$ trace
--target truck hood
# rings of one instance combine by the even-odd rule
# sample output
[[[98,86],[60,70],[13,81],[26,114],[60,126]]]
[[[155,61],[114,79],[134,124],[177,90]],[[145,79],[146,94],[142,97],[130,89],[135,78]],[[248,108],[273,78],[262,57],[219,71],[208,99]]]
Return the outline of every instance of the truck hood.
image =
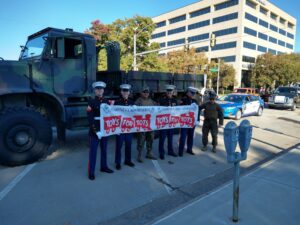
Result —
[[[2,60],[4,61],[0,61],[0,94],[7,93],[15,92],[15,91],[27,89],[30,87],[29,70],[29,66],[27,62],[25,61],[18,61]]]

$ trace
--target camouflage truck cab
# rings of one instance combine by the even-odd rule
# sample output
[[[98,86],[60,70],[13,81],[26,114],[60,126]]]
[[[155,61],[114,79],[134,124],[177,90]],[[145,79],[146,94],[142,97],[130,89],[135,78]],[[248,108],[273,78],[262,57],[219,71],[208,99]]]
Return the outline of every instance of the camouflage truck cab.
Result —
[[[74,129],[87,126],[87,122],[85,109],[87,104],[88,99],[91,94],[90,84],[96,79],[96,56],[95,41],[92,36],[85,34],[73,32],[71,29],[63,30],[51,28],[47,28],[30,36],[29,35],[26,45],[23,47],[18,61],[10,61],[0,60],[0,149],[0,163],[8,165],[19,165],[32,162],[42,157],[51,143],[52,139],[52,131],[51,126],[56,125],[58,137],[61,141],[65,139],[65,129]]]

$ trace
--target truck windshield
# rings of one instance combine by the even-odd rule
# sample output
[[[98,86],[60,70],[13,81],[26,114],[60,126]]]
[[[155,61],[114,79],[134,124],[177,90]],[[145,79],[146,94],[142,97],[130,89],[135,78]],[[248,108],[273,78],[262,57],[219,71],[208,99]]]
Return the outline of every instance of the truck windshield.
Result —
[[[26,44],[26,45],[23,50],[22,50],[20,59],[25,59],[33,57],[37,57],[41,55],[43,51],[46,42],[44,38],[48,36],[48,34],[44,34],[42,35],[37,37],[33,39],[28,40],[28,41]]]
[[[291,93],[296,93],[296,89],[295,88],[287,87],[280,87],[276,89],[275,93],[288,93],[286,94]]]

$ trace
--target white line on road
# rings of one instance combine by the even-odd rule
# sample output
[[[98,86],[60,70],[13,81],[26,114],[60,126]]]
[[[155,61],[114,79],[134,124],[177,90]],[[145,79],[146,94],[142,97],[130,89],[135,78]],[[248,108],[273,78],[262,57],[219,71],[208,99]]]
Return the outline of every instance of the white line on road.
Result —
[[[170,184],[170,183],[166,175],[161,168],[157,161],[158,160],[151,160],[157,172],[161,179],[163,179],[166,183]],[[164,186],[166,189],[169,195],[171,195],[171,191],[172,191],[170,187],[165,184],[164,185]]]
[[[26,167],[23,171],[8,184],[0,193],[0,201],[17,185],[22,179],[25,175],[31,171],[36,164],[36,163],[32,164],[31,164],[27,166]]]

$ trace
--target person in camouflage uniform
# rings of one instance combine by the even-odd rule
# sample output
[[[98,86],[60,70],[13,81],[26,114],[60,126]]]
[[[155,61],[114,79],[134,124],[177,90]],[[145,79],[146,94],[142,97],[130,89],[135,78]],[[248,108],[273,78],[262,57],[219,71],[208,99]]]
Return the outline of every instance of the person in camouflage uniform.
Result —
[[[223,111],[219,104],[218,105],[215,101],[216,97],[216,93],[210,93],[209,98],[209,102],[207,102],[203,104],[199,107],[199,112],[204,109],[204,121],[202,129],[202,139],[203,147],[200,149],[203,151],[207,151],[208,137],[209,132],[211,132],[212,138],[212,146],[213,144],[212,152],[216,153],[216,147],[218,143],[217,139],[218,131],[218,125],[217,121],[219,118],[219,126],[223,126]]]
[[[141,132],[137,133],[137,150],[138,152],[137,161],[141,163],[143,162],[142,157],[142,151],[145,143],[146,141],[146,145],[147,151],[146,158],[154,160],[158,159],[153,155],[152,151],[152,147],[154,138],[154,132],[149,131],[147,132]],[[135,105],[140,106],[153,106],[157,105],[155,101],[154,101],[149,97],[150,91],[149,87],[143,87],[141,94],[141,97],[140,97],[136,100]]]

